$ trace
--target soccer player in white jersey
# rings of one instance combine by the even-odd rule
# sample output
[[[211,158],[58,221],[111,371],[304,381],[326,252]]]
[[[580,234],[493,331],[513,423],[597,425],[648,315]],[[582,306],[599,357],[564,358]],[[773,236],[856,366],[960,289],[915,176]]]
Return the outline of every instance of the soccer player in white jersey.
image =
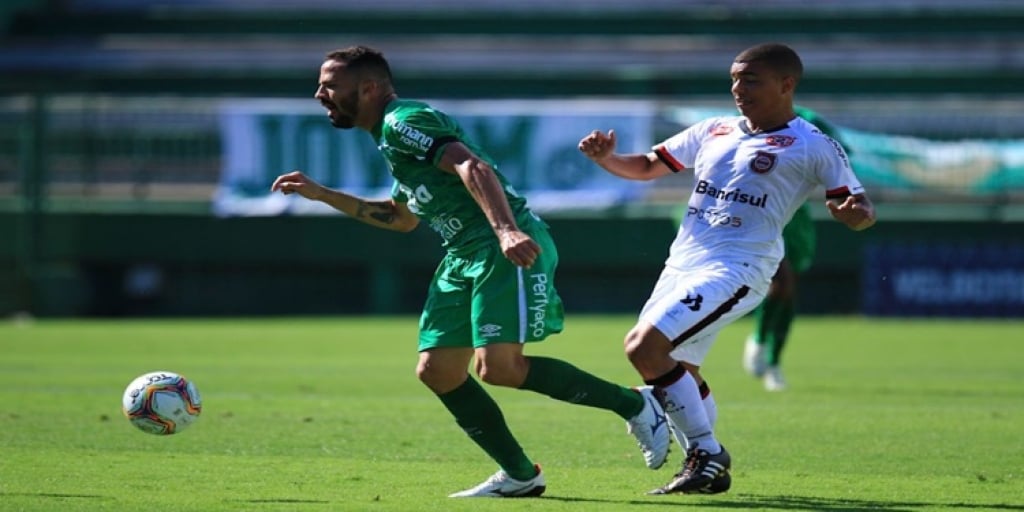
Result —
[[[717,409],[699,369],[721,328],[753,310],[763,299],[783,254],[781,231],[798,208],[819,185],[825,189],[825,204],[832,216],[853,230],[863,230],[875,224],[875,212],[840,145],[794,113],[794,93],[803,72],[800,56],[786,45],[772,43],[754,46],[741,52],[731,65],[732,94],[741,116],[708,118],[665,140],[646,154],[618,154],[615,132],[594,131],[579,142],[579,150],[605,170],[626,179],[649,180],[684,171],[693,172],[695,185],[684,217],[660,277],[624,343],[626,355],[646,383],[653,386],[687,453],[680,472],[666,485],[650,493],[718,493],[729,489],[731,458],[712,431]]]

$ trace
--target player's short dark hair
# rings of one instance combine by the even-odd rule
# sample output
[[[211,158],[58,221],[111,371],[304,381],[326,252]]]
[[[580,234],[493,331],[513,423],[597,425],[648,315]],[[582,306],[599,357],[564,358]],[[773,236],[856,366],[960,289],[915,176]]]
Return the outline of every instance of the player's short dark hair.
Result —
[[[802,62],[796,51],[786,45],[778,43],[767,43],[750,47],[743,51],[733,61],[737,63],[745,63],[758,62],[766,64],[769,68],[784,76],[793,76],[798,82],[802,76],[803,70]]]
[[[339,61],[345,63],[348,70],[357,76],[379,80],[385,80],[389,83],[393,80],[389,65],[382,52],[366,46],[358,45],[331,51],[326,54],[325,59]]]

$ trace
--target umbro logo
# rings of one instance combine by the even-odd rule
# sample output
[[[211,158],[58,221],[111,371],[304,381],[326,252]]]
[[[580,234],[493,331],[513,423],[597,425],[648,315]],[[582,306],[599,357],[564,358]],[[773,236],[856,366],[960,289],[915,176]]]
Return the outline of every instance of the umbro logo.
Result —
[[[681,303],[689,308],[690,310],[695,312],[700,310],[703,299],[702,295],[698,294],[696,296],[692,296],[688,294],[684,299],[680,300]]]
[[[492,324],[484,324],[478,329],[481,336],[485,338],[497,337],[501,335],[501,331],[502,327],[500,325]]]

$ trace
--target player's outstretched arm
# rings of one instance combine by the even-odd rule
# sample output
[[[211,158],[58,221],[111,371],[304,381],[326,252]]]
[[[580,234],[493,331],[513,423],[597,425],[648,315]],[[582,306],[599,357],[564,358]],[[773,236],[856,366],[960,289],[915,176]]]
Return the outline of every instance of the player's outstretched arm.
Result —
[[[836,199],[830,199],[825,202],[832,216],[837,220],[848,226],[851,230],[860,231],[866,229],[875,224],[876,220],[876,216],[874,207],[872,203],[865,194],[857,194],[846,197],[842,202]]]
[[[412,231],[418,224],[419,220],[404,203],[397,202],[392,199],[376,200],[369,200],[323,186],[300,171],[294,171],[277,177],[271,187],[271,192],[280,192],[286,195],[296,193],[308,199],[322,202],[360,221],[379,228],[405,232]]]
[[[583,154],[610,173],[623,178],[634,180],[651,180],[667,174],[672,171],[652,153],[644,154],[622,154],[614,153],[617,141],[614,129],[606,133],[596,130],[582,138],[577,147]]]

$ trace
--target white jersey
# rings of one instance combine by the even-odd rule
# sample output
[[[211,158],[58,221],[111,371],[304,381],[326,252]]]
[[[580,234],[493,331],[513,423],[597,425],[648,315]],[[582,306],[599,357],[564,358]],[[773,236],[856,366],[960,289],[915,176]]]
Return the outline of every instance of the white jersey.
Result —
[[[779,128],[765,132],[750,133],[744,117],[712,117],[694,125],[653,147],[654,153],[674,172],[693,169],[695,185],[679,230],[671,246],[666,266],[681,270],[715,268],[739,271],[762,283],[753,282],[754,286],[767,285],[785,252],[781,232],[796,210],[819,185],[824,187],[826,198],[839,198],[865,192],[851,169],[848,158],[841,146],[810,123],[798,117]]]

